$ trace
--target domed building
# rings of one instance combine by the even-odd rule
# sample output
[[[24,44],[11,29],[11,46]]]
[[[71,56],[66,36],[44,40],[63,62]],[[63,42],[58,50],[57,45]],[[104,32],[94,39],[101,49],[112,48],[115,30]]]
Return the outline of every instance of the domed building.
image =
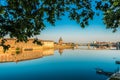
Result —
[[[63,40],[62,37],[60,37],[59,42],[58,44],[61,45],[63,44]]]

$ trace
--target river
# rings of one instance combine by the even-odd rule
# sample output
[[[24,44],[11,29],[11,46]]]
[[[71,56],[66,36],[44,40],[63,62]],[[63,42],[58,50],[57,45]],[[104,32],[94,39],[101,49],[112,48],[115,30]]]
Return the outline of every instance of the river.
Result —
[[[71,50],[73,49],[69,49],[65,50],[54,50],[56,51],[50,50],[53,52],[47,51],[43,54],[42,52],[38,53],[37,52],[35,53],[36,57],[34,56],[33,60],[31,57],[27,59],[26,59],[24,55],[18,54],[20,56],[24,56],[24,58],[21,58],[17,60],[15,59],[15,61],[11,59],[11,61],[8,60],[6,56],[6,62],[3,58],[0,64],[0,80],[106,80],[109,76],[105,74],[100,74],[96,73],[96,69],[101,69],[105,71],[106,72],[114,72],[119,68],[119,64],[116,64],[115,61],[119,61],[120,59],[120,51],[118,50],[83,50],[77,49]],[[14,58],[18,58],[17,57],[17,55],[15,56],[14,54]],[[27,55],[32,56],[32,55],[28,53]],[[40,53],[40,55],[42,54],[44,56],[39,56]],[[34,51],[32,54],[34,55]],[[0,56],[2,55],[4,54],[0,54]],[[20,60],[23,59],[25,60]],[[49,54],[50,52],[50,56]]]

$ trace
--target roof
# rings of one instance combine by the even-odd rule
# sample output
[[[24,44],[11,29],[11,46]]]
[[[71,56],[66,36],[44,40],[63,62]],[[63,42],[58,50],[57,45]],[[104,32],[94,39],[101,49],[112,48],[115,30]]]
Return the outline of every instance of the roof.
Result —
[[[53,42],[55,41],[49,40],[41,40],[39,41],[48,42]]]
[[[38,39],[39,41],[48,42],[53,42],[55,41],[49,40],[42,40]],[[4,38],[7,40],[17,40],[14,38]],[[34,41],[34,38],[29,38],[28,41]]]

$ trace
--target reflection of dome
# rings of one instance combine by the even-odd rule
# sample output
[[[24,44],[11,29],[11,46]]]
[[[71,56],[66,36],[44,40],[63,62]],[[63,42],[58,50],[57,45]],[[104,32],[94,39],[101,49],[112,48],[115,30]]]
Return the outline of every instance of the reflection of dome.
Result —
[[[63,52],[63,49],[59,49],[59,52],[61,56]]]

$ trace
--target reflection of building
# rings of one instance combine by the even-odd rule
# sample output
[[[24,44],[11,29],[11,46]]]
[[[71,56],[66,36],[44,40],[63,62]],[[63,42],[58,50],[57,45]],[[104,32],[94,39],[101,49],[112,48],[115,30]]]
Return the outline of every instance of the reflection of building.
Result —
[[[63,48],[59,48],[59,52],[61,56],[63,52]]]
[[[55,54],[54,53],[54,49],[47,49],[46,51],[46,49],[42,51],[43,56],[47,56]]]
[[[54,49],[45,49],[47,50],[43,50],[29,51],[23,51],[22,53],[18,54],[3,54],[5,53],[1,54],[0,55],[0,62],[17,62],[22,61],[35,59],[40,58],[46,56],[53,55],[54,53]]]
[[[62,45],[63,43],[63,41],[61,37],[60,36],[59,43],[57,44]]]

